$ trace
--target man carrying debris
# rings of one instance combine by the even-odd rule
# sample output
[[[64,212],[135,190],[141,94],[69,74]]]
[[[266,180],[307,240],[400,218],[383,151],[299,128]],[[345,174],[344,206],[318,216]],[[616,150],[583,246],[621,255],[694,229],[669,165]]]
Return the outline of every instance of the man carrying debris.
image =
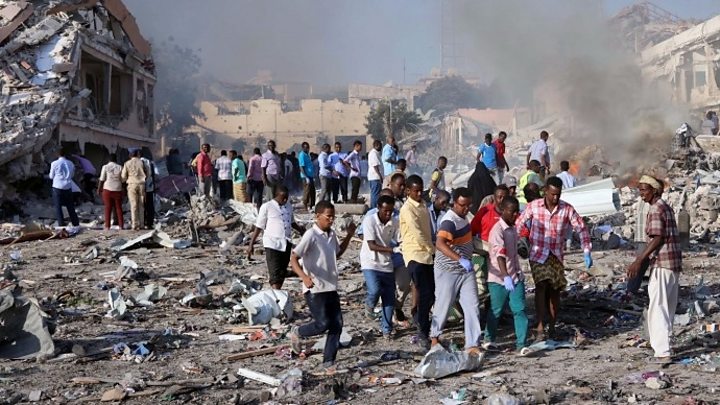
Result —
[[[206,143],[201,146],[201,151],[195,159],[195,164],[197,172],[199,188],[201,194],[209,198],[211,193],[213,181],[213,166],[210,158],[208,154],[210,153],[210,145]]]
[[[525,174],[519,178],[517,190],[519,190],[517,198],[521,204],[526,204],[527,202],[524,192],[525,187],[530,183],[535,183],[539,187],[543,187],[543,182],[540,177],[541,167],[540,162],[536,160],[531,160],[528,165],[528,168]]]
[[[528,204],[516,226],[520,235],[528,235],[531,248],[529,258],[532,276],[536,286],[535,299],[537,318],[537,341],[545,340],[545,315],[549,314],[549,324],[548,331],[551,339],[555,339],[555,325],[559,309],[560,294],[567,284],[564,272],[563,260],[566,234],[571,226],[580,237],[584,253],[584,260],[586,268],[590,268],[592,264],[591,251],[592,247],[588,230],[582,218],[571,205],[561,200],[562,182],[559,178],[553,176],[547,179],[543,197]]]
[[[473,252],[473,243],[470,225],[466,218],[473,198],[469,188],[461,187],[453,190],[453,205],[451,210],[446,213],[438,227],[437,241],[435,245],[437,251],[434,263],[435,303],[432,319],[431,337],[433,346],[439,344],[439,338],[445,325],[449,311],[458,299],[462,308],[464,320],[465,342],[465,350],[471,353],[480,354],[479,348],[481,331],[478,295],[473,265],[471,259]]]
[[[278,183],[275,188],[275,197],[261,206],[255,225],[255,228],[248,247],[247,256],[249,260],[254,253],[254,244],[261,231],[263,231],[263,243],[269,276],[269,283],[273,289],[281,289],[287,274],[287,268],[289,263],[292,248],[291,239],[293,229],[302,234],[306,231],[295,222],[292,204],[288,203],[289,193],[288,188]]]
[[[218,172],[218,177],[219,193],[221,200],[225,201],[232,198],[232,162],[227,155],[227,150],[221,150],[221,156],[215,161],[215,168]]]
[[[310,147],[308,142],[303,142],[301,146],[302,149],[299,155],[298,161],[299,163],[301,178],[303,182],[303,204],[306,211],[308,211],[316,204],[316,193],[314,180],[315,174],[313,163],[309,153]]]
[[[381,141],[375,140],[373,143],[373,149],[368,154],[368,178],[370,190],[370,209],[375,208],[382,188],[383,178],[383,167],[380,156],[380,152],[382,145]]]
[[[302,351],[300,339],[315,336],[327,332],[327,336],[323,354],[323,366],[329,375],[335,372],[335,361],[343,325],[343,320],[339,296],[337,292],[338,280],[337,258],[341,257],[347,248],[354,234],[356,226],[353,222],[348,226],[345,238],[341,244],[332,228],[335,217],[335,208],[329,201],[320,201],[315,207],[315,224],[303,236],[300,242],[293,251],[291,262],[293,271],[303,282],[303,291],[307,305],[313,317],[313,321],[304,325],[293,327],[289,335],[293,352],[299,355]],[[303,261],[301,266],[299,259]]]
[[[528,151],[526,159],[526,163],[529,167],[531,161],[534,160],[538,161],[540,165],[540,171],[538,172],[541,178],[544,179],[551,169],[550,162],[549,151],[547,143],[549,136],[548,132],[543,130],[540,134],[540,139],[536,140],[531,146]]]
[[[628,278],[635,278],[639,273],[644,261],[650,259],[651,263],[651,272],[648,293],[650,299],[647,314],[647,328],[651,347],[654,349],[654,356],[649,362],[660,364],[666,364],[672,361],[672,354],[670,344],[673,326],[673,320],[678,301],[679,283],[679,276],[682,266],[682,255],[679,240],[679,234],[673,210],[661,197],[663,188],[661,182],[651,176],[643,175],[639,182],[639,190],[643,200],[651,205],[646,222],[646,234],[649,240],[646,248],[629,267],[627,271]]]
[[[433,273],[433,261],[434,247],[432,243],[432,238],[428,211],[422,199],[423,187],[422,179],[415,174],[406,179],[407,200],[401,208],[399,222],[402,245],[402,254],[413,283],[417,292],[414,299],[417,303],[417,308],[415,314],[415,320],[418,330],[418,344],[425,349],[429,349],[430,345],[429,337],[430,331],[430,312],[435,300],[435,283]]]
[[[74,172],[74,164],[66,158],[67,153],[64,149],[60,149],[58,160],[53,161],[50,168],[49,177],[52,181],[52,191],[53,201],[56,212],[57,223],[59,227],[64,226],[64,221],[62,207],[65,206],[68,212],[68,215],[72,224],[73,230],[77,230],[79,226],[79,219],[76,213],[74,203],[72,192],[72,187]]]
[[[232,172],[233,192],[233,198],[237,201],[243,203],[247,201],[247,181],[246,166],[241,156],[239,156],[236,150],[230,150],[230,155]]]
[[[267,144],[268,150],[262,154],[262,159],[261,164],[263,181],[264,185],[265,200],[270,201],[275,194],[275,187],[282,184],[282,181],[284,169],[281,163],[279,154],[276,150],[276,145],[274,141],[270,140]]]
[[[524,276],[520,265],[518,253],[518,244],[519,238],[515,226],[515,222],[519,212],[519,201],[513,197],[505,197],[499,205],[501,217],[490,231],[489,241],[490,251],[490,260],[488,282],[491,308],[488,312],[488,316],[484,348],[493,348],[496,339],[498,323],[507,302],[513,314],[516,339],[516,349],[519,351],[526,346],[528,319],[525,313],[525,293]]]
[[[367,288],[366,305],[366,318],[375,319],[374,310],[379,298],[382,298],[381,325],[382,333],[386,340],[392,339],[393,328],[392,324],[395,302],[395,291],[396,287],[394,273],[392,254],[400,251],[399,247],[393,245],[397,239],[398,227],[398,220],[393,214],[395,203],[394,198],[384,195],[379,198],[377,210],[372,214],[365,215],[362,225],[363,231],[363,242],[360,253],[360,261]]]
[[[261,153],[259,148],[254,148],[253,155],[248,162],[248,187],[250,202],[254,203],[258,209],[261,207],[263,200],[264,183],[263,179],[262,158]]]
[[[131,159],[124,164],[121,174],[123,182],[127,183],[127,188],[128,198],[131,208],[131,221],[133,230],[139,230],[144,224],[144,213],[145,191],[146,179],[149,174],[145,171],[145,167],[141,159],[141,149],[132,150]],[[200,162],[198,162],[198,171],[201,167]]]

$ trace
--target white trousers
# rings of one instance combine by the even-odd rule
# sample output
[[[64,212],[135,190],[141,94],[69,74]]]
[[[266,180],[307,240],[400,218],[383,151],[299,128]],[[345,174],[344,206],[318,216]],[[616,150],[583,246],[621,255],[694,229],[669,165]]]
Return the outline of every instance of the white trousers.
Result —
[[[670,346],[670,340],[673,329],[673,321],[678,301],[679,283],[679,274],[666,268],[654,267],[650,275],[650,279],[648,288],[649,300],[650,298],[647,317],[648,332],[650,340],[650,344],[655,353],[655,357],[665,357],[671,355]]]

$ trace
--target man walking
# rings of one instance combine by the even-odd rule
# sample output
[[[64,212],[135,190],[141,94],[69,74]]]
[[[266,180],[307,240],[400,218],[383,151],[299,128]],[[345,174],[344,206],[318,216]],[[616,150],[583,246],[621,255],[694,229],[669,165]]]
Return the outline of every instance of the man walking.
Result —
[[[221,150],[221,156],[215,161],[215,168],[218,172],[218,176],[219,192],[221,200],[225,201],[232,198],[232,161],[228,158],[226,150]]]
[[[262,165],[262,158],[260,149],[256,147],[253,151],[253,156],[249,159],[248,168],[248,181],[250,201],[255,204],[258,209],[261,207],[263,199],[264,179]]]
[[[353,145],[353,150],[343,159],[345,163],[350,169],[350,174],[351,190],[350,202],[354,204],[358,203],[358,197],[361,183],[360,172],[360,152],[362,149],[362,141],[356,140]]]
[[[262,156],[262,160],[261,164],[263,181],[265,189],[265,200],[270,201],[273,197],[275,192],[274,188],[282,183],[284,169],[281,163],[279,154],[276,150],[276,145],[274,141],[270,140],[267,144],[268,149]]]
[[[303,203],[305,210],[310,211],[315,206],[316,200],[316,192],[314,180],[315,174],[314,167],[309,152],[310,147],[308,142],[303,142],[301,146],[302,150],[299,155],[298,161],[300,168],[300,173],[303,184]]]
[[[140,158],[141,154],[141,149],[135,149],[131,155],[131,159],[125,162],[121,175],[123,182],[127,183],[127,188],[128,198],[131,208],[132,230],[138,230],[144,225],[144,213],[145,185],[148,174],[143,163]],[[200,162],[198,162],[198,170],[201,168]],[[211,184],[211,176],[209,181]],[[205,149],[205,144],[202,148]]]
[[[418,175],[412,175],[406,179],[407,200],[400,210],[399,224],[402,243],[401,248],[403,257],[412,280],[418,293],[418,297],[413,299],[417,302],[417,310],[415,314],[415,323],[418,329],[418,343],[425,349],[429,349],[430,345],[429,337],[430,331],[430,312],[435,300],[434,292],[435,286],[433,271],[433,260],[434,248],[431,234],[429,213],[422,199],[423,187],[423,181]]]
[[[647,314],[647,328],[651,346],[654,351],[654,356],[651,360],[652,363],[665,364],[672,362],[670,340],[672,333],[674,316],[678,301],[679,285],[679,276],[682,266],[682,256],[679,239],[679,234],[673,210],[661,197],[663,187],[658,180],[650,176],[644,175],[639,182],[639,188],[642,199],[651,206],[647,216],[646,233],[648,240],[647,247],[628,268],[627,275],[630,279],[637,277],[644,261],[650,260],[651,264],[650,282],[648,287],[649,303]]]
[[[370,208],[376,208],[378,199],[382,188],[383,177],[383,166],[381,161],[380,152],[382,145],[381,141],[375,140],[373,143],[373,147],[368,156],[368,178],[370,190]]]
[[[559,178],[553,176],[547,179],[544,191],[544,197],[533,201],[528,204],[517,224],[517,230],[520,235],[529,235],[530,248],[529,259],[533,280],[536,286],[535,301],[537,316],[537,341],[545,340],[545,315],[549,315],[549,326],[548,331],[551,339],[555,339],[555,326],[559,309],[560,294],[567,284],[564,272],[563,259],[566,235],[571,227],[580,235],[582,247],[584,251],[584,260],[586,268],[590,268],[593,262],[591,256],[591,244],[588,229],[580,216],[571,205],[561,200],[562,182]]]
[[[547,143],[549,136],[548,132],[543,130],[540,134],[540,139],[536,140],[531,146],[528,151],[526,159],[526,163],[529,166],[531,160],[537,160],[540,164],[540,170],[539,175],[544,180],[546,175],[548,174],[551,169],[549,151]]]
[[[500,131],[497,138],[493,143],[494,148],[495,147],[497,158],[497,184],[502,184],[506,172],[509,172],[509,166],[505,158],[506,148],[505,139],[506,141],[507,136],[506,132]]]
[[[65,206],[68,212],[68,215],[72,224],[72,233],[78,229],[79,225],[79,219],[76,213],[72,193],[72,188],[74,172],[74,164],[66,158],[67,153],[64,149],[60,149],[58,160],[52,161],[49,176],[52,181],[52,195],[55,208],[58,228],[64,226],[64,221],[62,207]]]
[[[209,198],[211,194],[213,179],[212,180],[213,172],[213,166],[209,154],[211,149],[209,144],[206,143],[201,146],[201,152],[196,156],[195,163],[198,177],[199,193]]]

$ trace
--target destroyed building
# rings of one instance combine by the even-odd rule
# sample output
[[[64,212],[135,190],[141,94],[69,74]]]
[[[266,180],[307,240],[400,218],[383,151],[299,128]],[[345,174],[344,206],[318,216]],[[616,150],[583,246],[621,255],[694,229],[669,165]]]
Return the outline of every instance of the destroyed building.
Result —
[[[109,153],[117,152],[121,159],[127,155],[128,146],[152,149],[155,144],[153,109],[153,93],[156,80],[149,42],[142,36],[134,18],[120,0],[64,0],[60,1],[0,1],[0,80],[1,84],[0,113],[0,174],[0,196],[11,199],[13,192],[12,183],[44,173],[48,162],[55,158],[55,153],[60,146],[67,146],[76,153],[84,154],[97,165],[104,161]]]

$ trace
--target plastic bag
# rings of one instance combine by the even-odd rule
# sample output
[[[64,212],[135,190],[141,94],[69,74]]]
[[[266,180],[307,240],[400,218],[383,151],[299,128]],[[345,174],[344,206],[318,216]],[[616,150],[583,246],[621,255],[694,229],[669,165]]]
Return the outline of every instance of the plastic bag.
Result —
[[[264,324],[268,324],[272,318],[276,318],[282,315],[289,319],[292,315],[293,309],[288,293],[281,290],[268,289],[260,291],[248,298],[242,300],[242,304],[247,310],[249,314],[249,325]]]
[[[424,378],[440,378],[457,373],[461,371],[469,371],[477,369],[481,365],[482,359],[482,355],[472,355],[466,352],[448,352],[445,348],[438,344],[433,347],[425,356],[419,365],[414,369],[415,373]]]

